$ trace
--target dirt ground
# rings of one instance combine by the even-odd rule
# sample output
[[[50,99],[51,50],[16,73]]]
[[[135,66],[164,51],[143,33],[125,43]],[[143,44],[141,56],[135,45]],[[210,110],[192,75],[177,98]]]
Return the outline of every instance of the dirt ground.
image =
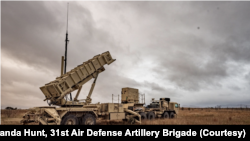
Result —
[[[145,120],[147,121],[142,121],[142,125],[250,125],[250,109],[239,108],[237,109],[207,109],[209,108],[202,109],[186,108],[180,110],[178,115],[177,118],[173,119],[157,119],[153,121]],[[1,110],[1,124],[4,125],[21,125],[20,122],[24,113],[28,111],[26,110]],[[111,122],[99,120],[97,120],[97,125],[126,125],[130,124],[126,122],[121,122],[115,121]],[[38,123],[31,123],[34,125],[38,125]]]

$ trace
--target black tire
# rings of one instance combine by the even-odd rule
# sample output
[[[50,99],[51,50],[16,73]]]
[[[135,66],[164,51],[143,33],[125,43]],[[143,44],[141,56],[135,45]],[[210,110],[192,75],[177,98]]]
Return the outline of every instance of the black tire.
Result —
[[[150,120],[154,120],[155,118],[155,114],[152,112],[148,112],[147,115],[147,119]]]
[[[79,125],[82,125],[82,117],[78,117]]]
[[[77,117],[73,115],[68,115],[64,117],[61,123],[61,125],[79,125],[79,121]]]
[[[174,112],[170,112],[170,114],[169,118],[172,119],[176,116],[175,115]]]
[[[82,118],[81,126],[82,125],[95,125],[96,123],[96,118],[91,114],[85,114]]]
[[[168,112],[164,112],[162,115],[162,119],[168,119],[170,117]]]
[[[147,117],[145,113],[144,112],[140,112],[141,118],[141,120],[147,120]]]

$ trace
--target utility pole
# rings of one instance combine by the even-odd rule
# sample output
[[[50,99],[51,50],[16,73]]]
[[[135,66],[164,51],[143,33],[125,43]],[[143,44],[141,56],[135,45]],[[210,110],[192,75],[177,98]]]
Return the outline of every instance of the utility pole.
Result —
[[[112,104],[113,102],[113,93],[112,95]]]
[[[143,103],[143,94],[141,94],[141,103]]]
[[[145,103],[145,92],[144,94],[144,105]]]
[[[67,9],[67,22],[66,33],[65,46],[65,61],[64,59],[65,63],[64,68],[65,66],[64,71],[64,75],[66,73],[67,59],[67,45],[69,41],[68,38],[68,6]],[[70,99],[72,102],[72,96],[70,92]],[[69,5],[70,4],[66,5],[69,6]]]

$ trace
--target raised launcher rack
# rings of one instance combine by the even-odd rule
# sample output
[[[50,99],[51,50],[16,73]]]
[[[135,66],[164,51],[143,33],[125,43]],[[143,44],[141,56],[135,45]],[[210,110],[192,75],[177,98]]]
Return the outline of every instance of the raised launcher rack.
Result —
[[[61,106],[66,104],[65,99],[63,99],[64,96],[78,89],[80,89],[79,90],[76,97],[73,101],[68,101],[68,105],[72,105],[73,102],[76,105],[86,105],[83,103],[78,103],[77,97],[78,97],[80,91],[83,84],[84,84],[93,78],[97,78],[98,74],[104,71],[105,69],[103,66],[106,64],[110,64],[116,60],[117,59],[112,59],[112,55],[108,51],[101,54],[95,56],[91,59],[76,67],[70,71],[56,78],[56,80],[52,81],[44,86],[40,87],[41,91],[42,91],[46,98],[44,101],[49,100],[52,104]],[[91,93],[88,95],[91,95],[93,88],[90,89]],[[91,103],[91,98],[90,101]]]

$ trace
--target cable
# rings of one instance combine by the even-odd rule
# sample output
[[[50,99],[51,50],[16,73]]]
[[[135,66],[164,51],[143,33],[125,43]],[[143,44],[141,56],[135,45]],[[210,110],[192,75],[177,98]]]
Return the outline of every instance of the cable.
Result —
[[[52,104],[48,102],[48,98],[47,101],[47,103],[50,107],[51,105]]]

